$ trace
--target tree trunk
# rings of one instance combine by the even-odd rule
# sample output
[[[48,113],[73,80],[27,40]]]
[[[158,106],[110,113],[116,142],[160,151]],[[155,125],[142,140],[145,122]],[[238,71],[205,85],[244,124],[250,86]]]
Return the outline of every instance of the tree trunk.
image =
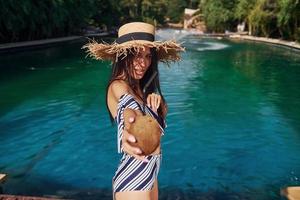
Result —
[[[249,35],[252,36],[252,25],[248,22]]]

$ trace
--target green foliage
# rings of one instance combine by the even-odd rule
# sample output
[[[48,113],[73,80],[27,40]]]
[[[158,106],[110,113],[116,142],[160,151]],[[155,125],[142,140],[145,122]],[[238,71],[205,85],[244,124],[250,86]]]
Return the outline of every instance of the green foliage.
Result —
[[[201,0],[200,3],[200,9],[202,10],[206,24],[207,27],[209,31],[223,32],[227,29],[232,29],[232,27],[236,24],[236,20],[233,12],[235,8],[236,2],[236,0]]]
[[[300,1],[298,0],[278,0],[279,8],[277,15],[278,20],[277,23],[278,26],[282,37],[285,38],[294,38],[299,41],[299,31],[300,26],[299,22],[300,18]]]
[[[38,39],[59,36],[64,36],[72,34],[76,34],[80,31],[82,27],[86,26],[88,20],[91,16],[93,9],[94,0],[45,0],[41,1],[29,0],[24,0],[21,2],[17,0],[8,0],[4,1],[0,1],[0,43],[16,41]]]
[[[184,9],[186,8],[187,4],[188,3],[184,0],[165,0],[167,1],[168,9],[166,15],[170,20],[172,22],[179,22],[183,20]]]
[[[123,23],[131,21],[142,21],[154,24],[158,23],[160,24],[164,24],[165,20],[165,15],[167,11],[167,2],[164,0],[156,1],[158,0],[122,0],[120,3],[120,12],[122,13],[120,16],[120,21]]]
[[[200,8],[208,30],[215,32],[223,32],[227,30],[235,31],[236,25],[240,22],[244,21],[252,35],[271,37],[280,37],[293,40],[300,40],[300,0],[40,0],[0,0],[0,43],[56,37],[80,34],[82,29],[89,25],[101,27],[117,27],[127,22],[134,21],[143,21],[157,25],[163,25],[168,18],[172,22],[178,22],[183,21],[184,8]]]
[[[119,25],[120,17],[121,19],[122,13],[119,4],[119,0],[94,0],[94,3],[92,12],[93,14],[91,18],[87,20],[90,25],[92,25],[100,27],[105,27],[109,28],[114,26]]]
[[[187,2],[188,8],[194,9],[198,9],[200,1],[199,3],[199,0],[188,0]]]
[[[299,42],[300,44],[300,28],[299,26],[296,30],[295,36],[295,40]]]
[[[167,4],[165,1],[149,0],[145,0],[142,4],[142,11],[143,21],[146,22],[154,24],[164,24],[165,22],[165,14],[167,11]]]
[[[235,17],[240,21],[246,21],[249,19],[247,19],[250,12],[253,8],[256,2],[256,0],[238,0],[235,11]]]
[[[119,3],[119,5],[121,9],[122,14],[121,19],[121,21],[125,21],[125,22],[134,20],[137,21],[141,21],[142,19],[142,0],[121,0]]]
[[[215,32],[222,32],[227,29],[234,31],[237,24],[237,22],[246,22],[246,26],[251,34],[256,36],[273,37],[281,37],[286,39],[299,40],[300,35],[299,31],[300,27],[300,0],[237,0],[233,1],[225,0],[200,0],[200,8],[205,20],[208,30]]]
[[[255,6],[254,4],[254,8],[250,11],[248,18],[249,18],[249,25],[251,28],[251,32],[255,35],[259,35],[267,37],[269,37],[273,30],[271,29],[275,28],[276,30],[276,12],[275,14],[276,8],[276,4],[273,3],[269,0],[257,0]]]
[[[2,0],[0,3],[0,42],[10,42],[64,36],[75,34],[79,34],[83,28],[89,25],[108,28],[115,27],[130,21],[143,21],[155,24],[164,24],[167,16],[173,21],[181,21],[184,8],[188,5],[193,6],[197,6],[198,0],[43,0],[39,1],[35,0]]]

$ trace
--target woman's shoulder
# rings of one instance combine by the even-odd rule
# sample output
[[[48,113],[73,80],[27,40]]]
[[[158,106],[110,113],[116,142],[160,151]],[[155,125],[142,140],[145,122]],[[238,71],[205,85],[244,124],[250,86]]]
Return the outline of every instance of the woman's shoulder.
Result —
[[[111,93],[115,98],[116,99],[118,99],[123,95],[130,92],[130,88],[127,82],[123,80],[114,80],[110,83],[109,90]]]

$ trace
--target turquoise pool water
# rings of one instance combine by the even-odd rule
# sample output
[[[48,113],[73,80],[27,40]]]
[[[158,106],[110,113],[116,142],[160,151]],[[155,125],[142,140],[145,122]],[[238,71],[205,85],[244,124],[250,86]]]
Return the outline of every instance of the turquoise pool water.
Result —
[[[280,47],[257,43],[205,39],[190,35],[183,38],[186,51],[183,55],[183,60],[178,64],[172,64],[170,68],[160,66],[160,74],[162,89],[169,106],[166,133],[162,140],[163,154],[163,162],[159,177],[160,199],[196,199],[197,196],[206,199],[280,199],[280,188],[290,185],[300,185],[300,56],[299,52]],[[111,126],[105,105],[105,88],[110,72],[109,63],[86,59],[84,53],[80,48],[83,42],[76,42],[57,47],[0,55],[0,172],[8,173],[9,177],[3,188],[6,193],[44,195],[55,195],[80,199],[89,198],[111,199],[111,179],[118,163],[116,140],[116,127]]]

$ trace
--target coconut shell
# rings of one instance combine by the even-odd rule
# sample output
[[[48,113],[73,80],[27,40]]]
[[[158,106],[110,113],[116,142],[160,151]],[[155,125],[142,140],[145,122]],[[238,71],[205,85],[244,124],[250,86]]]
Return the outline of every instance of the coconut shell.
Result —
[[[159,145],[160,143],[161,131],[160,127],[158,123],[154,118],[149,115],[142,115],[141,111],[133,110],[128,108],[124,110],[125,128],[126,130],[136,138],[136,142],[134,143],[129,143],[133,146],[138,147],[142,150],[144,156],[145,155],[149,155],[155,151]],[[128,120],[130,116],[135,116],[135,120],[133,123],[129,123]]]

